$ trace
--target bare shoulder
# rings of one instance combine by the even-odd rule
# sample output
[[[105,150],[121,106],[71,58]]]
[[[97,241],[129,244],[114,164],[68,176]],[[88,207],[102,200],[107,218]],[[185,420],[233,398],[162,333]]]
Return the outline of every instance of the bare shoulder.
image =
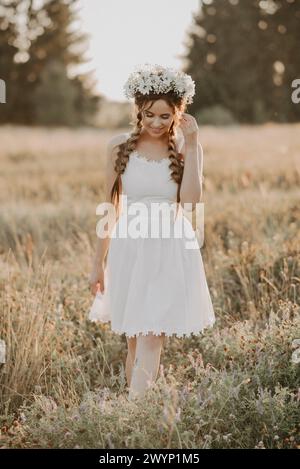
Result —
[[[128,134],[126,133],[121,133],[116,135],[115,135],[108,141],[107,146],[107,153],[109,158],[111,158],[112,154],[117,150],[118,145],[119,145],[125,142],[128,138]]]
[[[129,134],[123,133],[114,136],[108,141],[106,151],[107,149],[106,158],[106,200],[111,202],[111,191],[114,183],[116,179],[115,163],[116,157],[117,159],[118,145],[126,141]]]

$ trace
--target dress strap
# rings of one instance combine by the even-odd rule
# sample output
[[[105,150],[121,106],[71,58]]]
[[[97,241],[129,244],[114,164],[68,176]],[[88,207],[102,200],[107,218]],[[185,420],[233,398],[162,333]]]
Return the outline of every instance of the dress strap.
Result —
[[[180,133],[179,142],[177,146],[178,152],[181,152],[182,149],[184,144],[184,138],[182,134],[183,133]],[[130,132],[129,132],[126,133],[128,139],[130,135],[130,134]]]

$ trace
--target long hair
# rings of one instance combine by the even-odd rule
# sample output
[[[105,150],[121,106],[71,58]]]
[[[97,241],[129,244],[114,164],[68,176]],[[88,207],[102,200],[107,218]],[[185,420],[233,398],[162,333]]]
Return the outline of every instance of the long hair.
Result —
[[[177,193],[177,213],[180,200],[180,191],[184,167],[184,162],[183,155],[177,151],[175,143],[175,130],[179,123],[179,112],[184,112],[186,105],[184,100],[171,90],[168,93],[158,94],[151,93],[146,96],[140,93],[135,94],[135,106],[136,114],[135,119],[132,123],[134,124],[134,128],[129,137],[124,143],[118,145],[119,149],[117,155],[114,168],[117,175],[111,191],[111,201],[114,205],[117,213],[119,216],[119,210],[120,194],[122,190],[122,181],[121,176],[125,171],[129,158],[130,153],[135,150],[142,130],[142,112],[148,103],[161,99],[165,100],[173,110],[174,114],[174,119],[168,133],[168,149],[170,162],[169,167],[172,171],[170,177],[178,184]]]

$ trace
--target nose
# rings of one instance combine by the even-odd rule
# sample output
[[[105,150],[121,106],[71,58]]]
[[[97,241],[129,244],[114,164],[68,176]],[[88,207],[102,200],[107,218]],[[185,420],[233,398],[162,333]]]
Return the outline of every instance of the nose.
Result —
[[[162,126],[162,125],[159,119],[155,119],[152,125],[152,128],[157,129],[161,128]]]

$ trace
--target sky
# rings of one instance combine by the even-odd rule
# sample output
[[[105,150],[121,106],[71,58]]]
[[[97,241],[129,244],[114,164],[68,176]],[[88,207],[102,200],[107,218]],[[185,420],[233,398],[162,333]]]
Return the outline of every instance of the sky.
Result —
[[[135,66],[147,62],[181,69],[183,62],[179,55],[184,54],[186,50],[184,44],[187,39],[187,32],[192,22],[192,14],[198,10],[200,0],[80,0],[80,29],[84,32],[89,34],[88,47],[85,55],[90,61],[84,65],[84,70],[94,70],[94,76],[97,80],[97,92],[108,99],[116,101],[127,101],[123,93],[123,86]]]

